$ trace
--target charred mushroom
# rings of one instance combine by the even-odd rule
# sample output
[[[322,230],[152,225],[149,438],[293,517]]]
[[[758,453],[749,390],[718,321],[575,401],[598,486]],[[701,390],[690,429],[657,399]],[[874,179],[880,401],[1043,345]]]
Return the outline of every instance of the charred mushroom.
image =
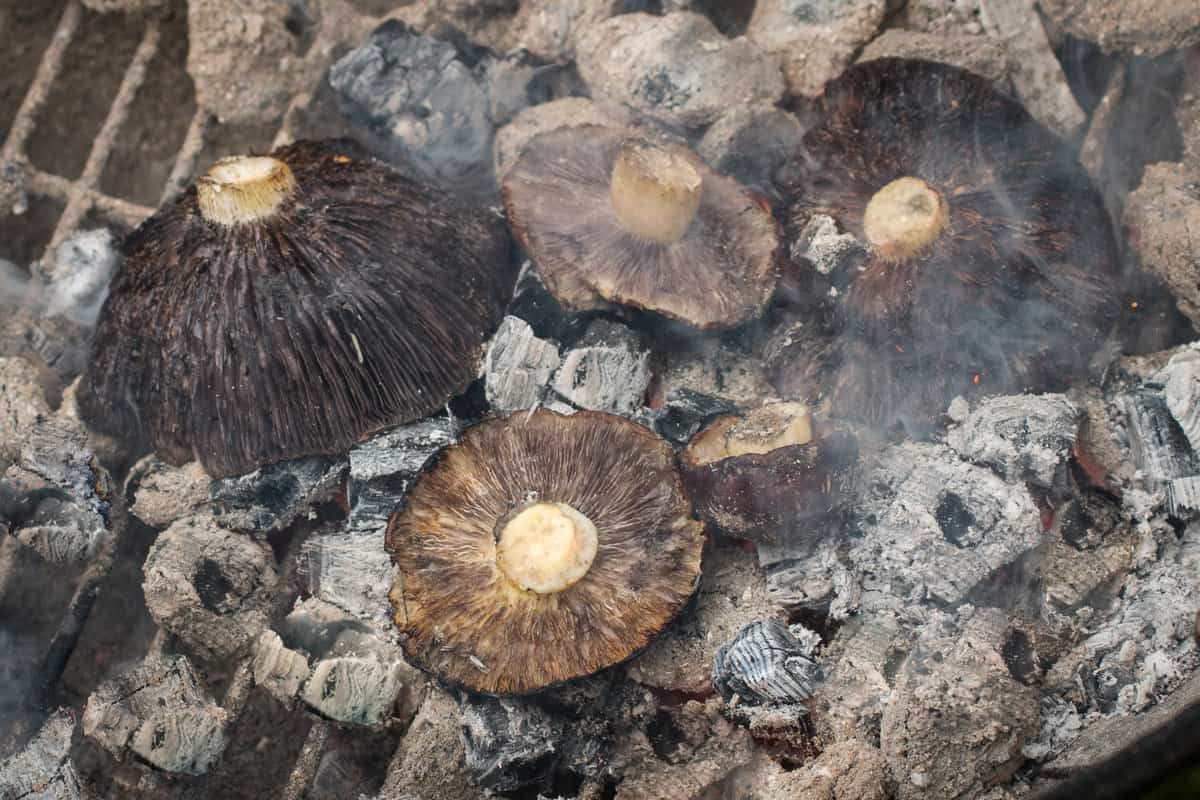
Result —
[[[127,241],[127,255],[103,307],[79,402],[87,421],[107,434],[148,439],[164,460],[178,464],[197,458],[214,478],[242,473],[278,460],[342,451],[369,433],[432,413],[475,378],[485,340],[498,323],[514,279],[508,264],[508,240],[500,221],[485,213],[457,209],[386,166],[363,157],[353,142],[298,142],[267,155],[223,159],[176,200],[147,220]]]
[[[403,507],[390,521],[386,542],[399,571],[391,596],[409,660],[453,683],[482,692],[524,694],[588,674],[624,660],[648,645],[681,609],[698,583],[703,542],[702,526],[692,519],[669,445],[643,427],[619,417],[599,412],[580,412],[566,417],[544,409],[490,420],[468,430],[417,482]]]
[[[703,328],[728,328],[757,317],[773,290],[776,282],[775,255],[778,239],[773,215],[734,179],[715,173],[685,145],[651,141],[624,130],[594,126],[554,129],[532,139],[504,180],[504,197],[509,219],[551,293],[568,309],[581,310],[602,306],[607,301],[649,310]]]
[[[833,413],[875,422],[927,427],[957,394],[1048,390],[1063,386],[1083,369],[1117,313],[1118,281],[1116,249],[1103,201],[1067,146],[983,78],[951,66],[915,60],[881,59],[856,65],[827,86],[822,101],[823,121],[804,137],[814,167],[800,179],[788,221],[796,232],[823,215],[868,244],[866,262],[850,260],[828,274],[833,320],[822,341],[796,339],[775,366],[777,387],[787,396],[809,399],[828,386]]]
[[[777,541],[784,533],[805,530],[834,510],[858,454],[854,438],[837,430],[815,437],[811,410],[802,404],[774,401],[743,415],[725,415],[713,421],[690,440],[680,457],[686,486],[701,519],[728,535],[760,541]]]

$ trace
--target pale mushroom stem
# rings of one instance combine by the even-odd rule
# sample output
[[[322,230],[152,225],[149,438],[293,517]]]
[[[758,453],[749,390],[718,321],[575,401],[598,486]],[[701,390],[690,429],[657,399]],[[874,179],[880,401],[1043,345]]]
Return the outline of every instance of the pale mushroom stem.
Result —
[[[631,141],[623,145],[617,155],[611,177],[610,191],[612,206],[619,221],[629,232],[646,239],[665,244],[679,241],[688,230],[700,205],[703,186],[702,175],[683,148],[666,146],[644,141]]]
[[[949,218],[947,204],[941,194],[918,177],[902,177],[889,183],[875,193],[866,207],[863,223],[864,232],[874,251],[884,260],[895,263],[904,263],[920,255],[932,245],[947,227]]]
[[[207,220],[225,226],[233,226],[251,222],[273,215],[299,189],[294,175],[286,163],[274,158],[265,156],[238,156],[220,160],[202,177],[197,180],[197,200],[201,215]]]
[[[497,560],[500,571],[511,581],[522,589],[540,594],[551,594],[563,591],[578,582],[588,571],[596,555],[598,544],[597,528],[588,518],[567,504],[538,502],[523,509],[503,526],[497,545]]]

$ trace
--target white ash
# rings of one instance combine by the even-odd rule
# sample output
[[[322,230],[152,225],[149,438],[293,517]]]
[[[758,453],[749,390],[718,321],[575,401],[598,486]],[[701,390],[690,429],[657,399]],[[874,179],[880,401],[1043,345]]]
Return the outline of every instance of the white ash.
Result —
[[[340,59],[332,67],[327,78],[350,114],[361,119],[386,142],[392,159],[411,164],[423,178],[474,190],[486,189],[491,183],[493,126],[487,89],[475,71],[463,61],[453,44],[415,33],[394,19],[378,27],[363,44]]]
[[[1138,387],[1121,395],[1119,399],[1124,410],[1132,457],[1141,477],[1152,490],[1172,479],[1200,474],[1200,461],[1179,425],[1171,413],[1162,394],[1151,387]]]
[[[288,708],[292,708],[301,687],[307,680],[311,672],[306,658],[302,653],[285,647],[279,635],[271,630],[264,630],[255,642],[253,661],[254,684],[261,687]]]
[[[939,614],[920,630],[916,644],[897,673],[894,696],[883,713],[879,743],[886,758],[898,800],[978,796],[992,787],[1009,782],[1023,761],[1022,747],[1036,736],[1039,724],[1038,692],[1017,682],[1010,674],[999,651],[1007,621],[1003,613],[990,608],[955,618]]]
[[[484,363],[486,396],[490,406],[497,411],[512,411],[532,408],[540,404],[544,397],[547,385],[561,361],[557,345],[553,342],[535,337],[530,324],[516,317],[506,315],[490,344]]]
[[[395,719],[404,723],[414,714],[424,695],[426,683],[424,676],[404,660],[397,644],[334,606],[315,598],[300,602],[278,627],[281,649],[273,658],[272,672],[265,672],[275,691],[286,692],[301,670],[291,653],[306,655],[310,669],[299,692],[299,699],[308,707],[327,718],[354,725],[377,726]],[[264,642],[264,670],[274,642]]]
[[[1074,741],[1083,730],[1084,724],[1079,711],[1074,704],[1054,695],[1045,695],[1041,700],[1041,717],[1040,730],[1037,738],[1026,745],[1022,751],[1026,757],[1038,761],[1044,761],[1060,753]]]
[[[79,800],[82,796],[82,788],[70,755],[71,742],[76,726],[76,715],[68,709],[58,709],[46,718],[34,737],[23,749],[0,762],[0,797],[16,800]]]
[[[20,358],[0,358],[0,468],[19,458],[21,445],[35,427],[52,415],[41,387],[37,371],[27,360]]]
[[[461,720],[457,702],[443,690],[430,689],[391,761],[383,788],[377,796],[378,800],[391,800],[404,797],[415,790],[418,800],[473,800],[485,797],[484,791],[475,786],[465,763],[465,751],[461,733]]]
[[[775,63],[746,39],[727,40],[706,17],[690,12],[677,12],[658,17],[638,13],[619,15],[582,31],[576,40],[578,68],[594,99],[625,106],[663,123],[694,129],[706,127],[732,107],[774,105],[784,95],[783,79]]]
[[[177,519],[195,513],[209,502],[211,480],[197,461],[176,467],[166,464],[152,454],[139,460],[131,469],[125,483],[125,495],[134,499],[129,512],[150,527],[165,528]]]
[[[86,562],[96,551],[108,526],[112,489],[108,472],[99,465],[88,445],[88,435],[77,422],[60,416],[39,422],[29,430],[21,444],[18,459],[4,471],[0,494],[11,497],[16,504],[15,514],[4,522],[9,532],[48,561],[61,564]]]
[[[888,57],[915,58],[942,63],[968,70],[990,80],[1000,91],[1011,92],[1011,74],[1013,69],[1007,47],[995,39],[967,33],[948,33],[934,34],[921,31],[893,28],[885,31],[866,46],[858,58],[859,62]],[[982,27],[977,18],[971,23],[981,31]]]
[[[485,55],[475,68],[487,90],[491,120],[495,127],[506,125],[519,113],[530,106],[545,103],[558,94],[565,94],[578,85],[578,78],[570,75],[563,65],[540,63],[525,50],[515,50],[502,55]]]
[[[550,61],[569,61],[575,58],[575,43],[578,36],[603,21],[619,14],[647,10],[651,4],[645,0],[523,0],[512,25],[516,35],[514,45]]]
[[[775,616],[777,611],[768,597],[761,573],[756,567],[753,552],[739,548],[717,548],[705,558],[704,571],[694,604],[687,610],[641,654],[628,663],[627,673],[632,680],[651,687],[695,693],[706,692],[711,688],[712,666],[719,648],[731,640],[749,623]]]
[[[1106,51],[1151,58],[1200,44],[1200,7],[1190,0],[1044,0],[1039,4],[1046,15],[1073,35],[1098,44]]]
[[[922,32],[949,35],[968,35],[982,39],[983,26],[979,19],[980,11],[980,0],[908,0],[902,14],[903,28]]]
[[[830,527],[817,530],[792,532],[777,542],[758,544],[759,561],[765,570],[769,595],[773,603],[785,608],[816,609],[827,608],[831,620],[844,620],[859,608],[862,593],[860,577],[853,566],[845,559],[838,532]]]
[[[774,199],[781,199],[782,193],[776,183],[776,176],[803,153],[803,137],[806,130],[796,115],[770,106],[758,107],[737,107],[722,115],[711,124],[696,148],[701,157],[718,172],[736,177],[742,184]]]
[[[714,699],[704,703],[689,700],[673,716],[675,724],[684,735],[678,753],[672,760],[660,760],[644,737],[628,737],[642,742],[629,741],[633,751],[624,770],[624,777],[617,789],[615,800],[671,800],[684,797],[700,797],[708,788],[718,785],[737,769],[749,763],[754,753],[753,741],[746,730],[725,719],[720,712],[720,702]]]
[[[868,488],[860,502],[860,514],[868,520],[861,539],[854,542],[848,551],[848,560],[863,577],[864,605],[889,604],[890,600],[866,600],[869,594],[887,595],[910,602],[958,604],[979,581],[1039,544],[1042,538],[1041,518],[1033,501],[1024,486],[1007,484],[989,470],[960,461],[948,447],[929,444],[905,443],[889,448],[863,484]]]
[[[312,59],[305,61],[301,52],[304,47],[305,23],[313,19],[310,0],[283,3],[271,0],[192,0],[188,5],[188,48],[187,69],[195,86],[197,104],[227,123],[257,123],[281,117],[294,93],[309,89],[323,65]],[[321,48],[310,48],[314,57],[322,55]]]
[[[210,490],[211,509],[217,521],[224,527],[261,536],[284,529],[310,510],[312,505],[326,498],[342,485],[347,469],[346,458],[315,456],[274,463],[244,475],[211,481]]]
[[[546,781],[561,755],[564,733],[562,720],[534,703],[515,698],[475,697],[465,696],[460,699],[465,764],[478,786],[493,792],[508,792]]]
[[[781,798],[812,798],[822,800],[888,800],[886,761],[878,749],[858,738],[849,738],[834,743],[822,749],[821,753],[798,768],[787,770],[773,759],[760,753],[753,761],[730,776],[724,784],[730,792],[727,796],[748,800],[777,800]]]
[[[46,282],[43,290],[46,315],[64,316],[88,328],[94,327],[102,303],[107,295],[109,282],[119,263],[120,255],[115,238],[107,228],[74,232],[58,246],[49,264],[42,268],[40,277]]]
[[[197,775],[204,774],[220,755],[225,745],[224,729],[228,714],[204,695],[190,662],[182,656],[162,657],[151,656],[136,667],[103,684],[89,697],[82,718],[83,732],[119,759],[124,759],[128,752],[165,771]]]
[[[270,607],[278,577],[270,547],[245,535],[228,531],[207,516],[192,516],[178,520],[159,535],[150,549],[143,568],[143,588],[149,613],[160,626],[186,642],[206,659],[230,658],[245,651],[270,621]]]
[[[793,260],[807,259],[819,273],[827,276],[844,268],[853,259],[867,255],[867,245],[849,232],[839,232],[837,222],[827,215],[816,214],[805,224],[796,240],[790,244],[790,255]]]
[[[0,163],[0,209],[14,216],[21,216],[29,210],[29,198],[25,184],[26,180],[24,171],[18,163],[9,161],[4,163]]]
[[[891,662],[906,634],[897,618],[887,614],[869,614],[849,618],[822,652],[820,660],[826,677],[823,683],[817,686],[808,706],[818,728],[837,739],[851,738],[878,731],[883,710],[891,696]]]
[[[1162,394],[1168,409],[1176,420],[1189,442],[1194,452],[1200,452],[1200,350],[1188,348],[1171,357],[1167,364],[1152,380],[1162,386]]]
[[[1019,0],[980,0],[981,18],[987,34],[1006,43],[1012,66],[1012,80],[1020,99],[1034,118],[1061,136],[1070,139],[1079,131],[1087,118],[1075,98],[1054,52],[1035,5]]]
[[[780,61],[789,92],[809,96],[819,95],[826,82],[839,76],[853,60],[856,54],[881,28],[888,10],[887,0],[859,0],[850,4],[839,0],[758,0],[746,32],[748,38]]]
[[[106,514],[109,506],[108,498],[112,491],[111,481],[106,470],[100,466],[88,444],[88,434],[77,421],[64,418],[60,415],[34,427],[23,441],[17,463],[21,467],[40,476],[55,486],[64,490],[83,504],[100,514]]]
[[[564,127],[575,127],[585,125],[596,125],[610,127],[624,127],[628,120],[626,114],[618,108],[605,108],[588,98],[578,97],[564,97],[523,109],[497,131],[494,143],[494,164],[496,175],[502,179],[529,142],[537,135]]]
[[[314,665],[301,695],[305,704],[322,715],[340,722],[362,725],[379,725],[390,719],[393,705],[403,686],[403,662],[388,663],[369,657],[338,657],[319,661]]]
[[[320,531],[305,541],[301,555],[301,567],[309,592],[359,618],[385,628],[390,627],[391,608],[387,595],[393,582],[395,568],[383,546],[386,525],[429,458],[456,440],[459,425],[452,419],[439,417],[401,426],[379,435],[350,449],[347,488],[350,513],[344,528]]]
[[[558,396],[578,408],[628,415],[641,406],[651,379],[650,352],[641,347],[624,342],[616,342],[606,345],[584,346],[568,350],[563,356],[561,364],[550,385]]]
[[[820,642],[818,635],[799,626],[800,638],[779,620],[770,619],[751,623],[740,630],[733,640],[721,646],[715,655],[712,668],[714,688],[727,700],[727,713],[736,719],[751,719],[758,708],[784,706],[798,714],[807,710],[802,706],[825,676],[813,657],[814,645]]]
[[[1195,565],[1181,563],[1178,543],[1164,553],[1161,561],[1142,573],[1132,572],[1122,586],[1121,601],[1092,622],[1093,634],[1055,664],[1047,678],[1049,685],[1062,687],[1066,697],[1079,706],[1105,714],[1130,714],[1141,712],[1168,695],[1200,665],[1195,636],[1196,615],[1200,607],[1200,589],[1197,585]]]
[[[685,389],[729,402],[741,407],[753,408],[778,395],[768,378],[761,360],[754,357],[742,347],[723,338],[705,337],[694,342],[688,350],[666,355],[667,363],[660,380],[663,390],[668,393],[677,389]]]
[[[1058,470],[1065,462],[1074,444],[1081,414],[1065,396],[1060,394],[993,397],[983,401],[959,424],[949,429],[945,440],[961,457],[974,463],[990,467],[1000,476],[1011,482],[1026,481],[1043,488],[1050,487]]]

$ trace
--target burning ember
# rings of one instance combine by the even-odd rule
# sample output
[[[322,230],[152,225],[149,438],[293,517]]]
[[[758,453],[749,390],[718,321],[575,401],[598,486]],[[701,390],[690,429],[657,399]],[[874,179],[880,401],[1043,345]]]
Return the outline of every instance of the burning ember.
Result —
[[[580,798],[897,800],[1193,796],[1200,793],[1200,336],[1200,9],[1191,1],[863,0],[633,0],[52,0],[0,9],[0,352],[0,798]]]

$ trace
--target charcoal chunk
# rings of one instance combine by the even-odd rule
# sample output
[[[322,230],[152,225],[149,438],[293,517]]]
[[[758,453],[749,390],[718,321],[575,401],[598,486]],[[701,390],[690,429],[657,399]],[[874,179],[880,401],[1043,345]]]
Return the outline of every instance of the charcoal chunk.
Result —
[[[268,465],[245,475],[214,480],[210,488],[211,507],[218,522],[224,527],[263,536],[270,532],[285,529],[312,505],[332,493],[343,481],[347,466],[345,458],[307,457]]]
[[[350,117],[363,123],[390,148],[389,158],[412,165],[421,177],[465,190],[486,191],[494,187],[492,168],[493,123],[489,113],[490,102],[485,85],[453,44],[415,33],[394,19],[378,27],[365,42],[333,65],[328,78]]]
[[[553,342],[536,337],[530,325],[517,317],[507,316],[502,322],[490,345],[485,361],[485,381],[488,404],[497,411],[511,411],[533,408],[542,402],[551,377],[560,364],[559,350]]]
[[[506,792],[545,782],[559,759],[559,743],[563,736],[563,724],[536,704],[513,699],[489,697],[464,697],[460,703],[462,715],[462,734],[466,755],[466,764],[477,784],[486,789],[497,792]]]
[[[1075,442],[1080,413],[1064,396],[1047,394],[989,398],[978,405],[961,424],[953,428],[947,435],[947,443],[966,460],[988,466],[1009,481],[1027,481],[1044,488],[1049,488],[1060,465],[1065,462]]]
[[[735,696],[741,701],[753,705],[797,705],[810,698],[823,676],[821,668],[812,657],[812,639],[802,643],[783,623],[776,620],[766,620],[752,623],[743,628],[733,641],[718,649],[713,665],[713,684],[728,701]]]
[[[204,694],[191,663],[182,656],[149,658],[140,665],[103,684],[89,698],[82,717],[83,732],[120,760],[129,752],[163,771],[195,775],[205,774],[224,750],[227,713]]]

